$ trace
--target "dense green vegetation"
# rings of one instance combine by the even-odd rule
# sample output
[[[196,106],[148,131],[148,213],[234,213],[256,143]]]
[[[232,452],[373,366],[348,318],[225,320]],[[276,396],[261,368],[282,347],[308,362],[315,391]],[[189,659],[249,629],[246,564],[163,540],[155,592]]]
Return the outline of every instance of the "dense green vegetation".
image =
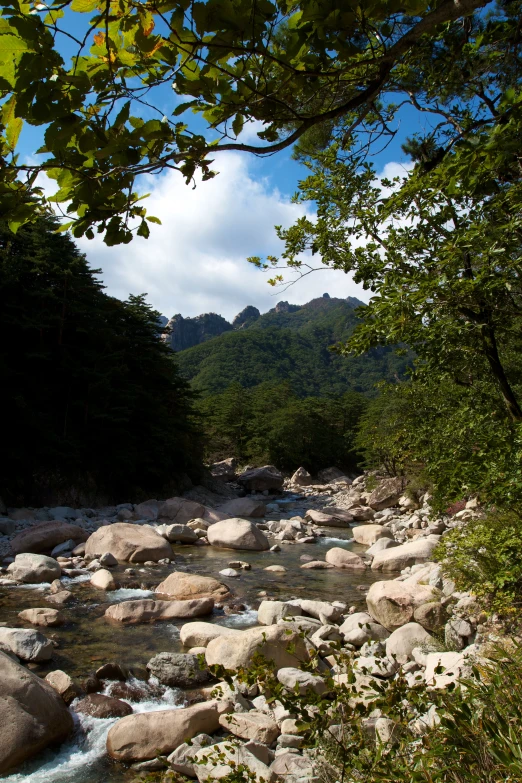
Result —
[[[247,390],[238,383],[232,384],[223,392],[206,397],[199,404],[205,430],[205,447],[207,460],[211,462],[232,456],[244,463],[275,464],[281,469],[291,471],[302,465],[312,473],[327,466],[336,465],[350,472],[356,469],[357,461],[354,449],[356,426],[368,400],[363,395],[349,392],[338,398],[300,398],[293,390],[289,382],[279,384],[265,383]]]
[[[298,397],[333,395],[342,396],[347,390],[375,395],[375,384],[384,379],[403,378],[411,360],[411,355],[398,356],[393,347],[371,349],[362,357],[343,357],[331,349],[339,342],[348,339],[360,320],[353,305],[346,300],[318,298],[293,312],[270,312],[263,315],[249,326],[238,331],[228,332],[178,354],[179,367],[183,375],[190,380],[193,387],[204,394],[223,391],[234,381],[249,389],[266,381],[274,383],[288,381]]]
[[[86,503],[91,498],[149,495],[174,486],[180,474],[197,470],[200,457],[198,434],[193,422],[192,395],[185,381],[180,378],[168,348],[161,342],[157,314],[139,297],[130,297],[125,303],[106,295],[95,274],[67,234],[56,234],[54,222],[42,219],[35,225],[22,228],[14,236],[3,223],[0,227],[0,291],[2,302],[0,317],[1,348],[0,353],[2,432],[5,455],[1,477],[0,494],[7,503],[36,503],[61,497]]]

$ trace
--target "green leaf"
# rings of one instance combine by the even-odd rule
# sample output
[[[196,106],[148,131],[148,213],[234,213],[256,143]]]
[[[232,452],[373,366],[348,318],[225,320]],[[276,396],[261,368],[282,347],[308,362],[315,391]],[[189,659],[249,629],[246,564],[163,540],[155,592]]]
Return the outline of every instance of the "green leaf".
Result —
[[[237,138],[241,132],[243,128],[244,124],[244,118],[242,114],[238,113],[235,118],[232,124],[232,129]]]
[[[99,4],[99,0],[73,0],[70,7],[72,11],[75,11],[81,13],[86,13],[91,12],[98,8]]]

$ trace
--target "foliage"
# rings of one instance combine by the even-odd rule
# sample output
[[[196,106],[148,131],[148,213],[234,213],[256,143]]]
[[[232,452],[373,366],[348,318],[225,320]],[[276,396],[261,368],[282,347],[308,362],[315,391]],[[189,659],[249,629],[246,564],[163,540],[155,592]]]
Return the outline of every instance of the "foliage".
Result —
[[[284,470],[293,470],[302,465],[313,473],[332,464],[354,471],[358,465],[354,451],[355,428],[367,402],[361,394],[349,392],[338,398],[298,398],[289,383],[275,384],[266,382],[251,389],[244,389],[239,383],[233,384],[222,393],[205,398],[198,405],[205,431],[206,458],[210,462],[232,456],[244,463],[273,464]]]
[[[453,141],[484,120],[480,105],[475,110],[474,74],[457,67],[463,55],[484,67],[493,44],[513,40],[513,23],[504,3],[497,8],[491,31],[483,31],[480,11],[488,0],[443,0],[436,7],[424,0],[340,7],[335,2],[272,0],[214,0],[192,3],[182,0],[141,3],[128,1],[78,0],[65,4],[58,0],[35,4],[22,0],[2,0],[0,83],[2,99],[2,213],[8,213],[13,230],[33,216],[44,198],[35,178],[42,170],[58,184],[53,199],[69,213],[74,236],[91,236],[96,225],[108,244],[131,241],[133,230],[147,238],[151,221],[136,195],[136,176],[177,168],[189,182],[198,168],[205,180],[213,176],[211,155],[220,150],[240,150],[267,155],[287,147],[321,124],[328,128],[342,117],[351,134],[358,132],[362,149],[390,133],[398,101],[422,102],[430,81],[440,76],[441,60],[455,61],[452,78],[445,80],[449,100],[461,94],[470,82],[459,129],[452,128]],[[41,163],[22,162],[15,156],[23,122],[42,129]],[[257,145],[240,142],[242,129],[255,119],[263,125]],[[171,88],[181,99],[169,115],[164,114]],[[190,113],[199,116],[189,125]],[[510,70],[504,57],[501,68]]]
[[[154,494],[170,485],[185,471],[196,471],[200,457],[198,435],[192,408],[192,395],[186,383],[179,376],[170,351],[161,340],[157,315],[141,297],[131,296],[125,303],[106,295],[86,261],[67,234],[56,234],[54,222],[42,219],[36,225],[23,227],[14,236],[4,223],[0,227],[0,290],[2,299],[0,365],[2,378],[0,406],[4,414],[2,431],[10,456],[3,469],[1,495],[12,502],[35,502],[67,491],[85,497],[94,492],[121,498],[126,492]]]
[[[444,537],[436,553],[437,558],[443,561],[445,571],[455,582],[457,590],[470,591],[492,609],[513,618],[522,608],[522,564],[520,556],[522,549],[522,516],[519,508],[509,511],[492,511],[482,518],[469,520],[463,527],[456,528]]]

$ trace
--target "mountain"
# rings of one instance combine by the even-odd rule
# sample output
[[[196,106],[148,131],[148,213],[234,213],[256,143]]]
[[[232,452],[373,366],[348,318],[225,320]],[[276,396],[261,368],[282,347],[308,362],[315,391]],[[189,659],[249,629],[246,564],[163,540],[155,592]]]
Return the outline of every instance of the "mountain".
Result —
[[[296,394],[302,397],[330,395],[340,395],[349,390],[372,395],[379,380],[403,377],[411,361],[411,356],[398,356],[391,347],[373,349],[360,357],[343,357],[331,350],[332,346],[347,339],[359,321],[355,310],[364,304],[352,296],[346,299],[332,298],[326,294],[303,305],[294,305],[282,301],[262,316],[254,306],[248,306],[230,323],[214,313],[186,319],[176,315],[169,323],[172,331],[165,339],[177,350],[178,365],[183,376],[190,380],[193,387],[205,395],[222,391],[235,381],[248,388],[256,386],[266,381],[275,382],[289,381]]]

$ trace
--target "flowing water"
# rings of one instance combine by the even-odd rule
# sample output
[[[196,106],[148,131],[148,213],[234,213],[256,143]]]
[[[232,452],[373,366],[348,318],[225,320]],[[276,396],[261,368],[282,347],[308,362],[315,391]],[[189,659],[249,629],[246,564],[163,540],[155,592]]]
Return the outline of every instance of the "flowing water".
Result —
[[[340,545],[359,553],[366,549],[349,540],[350,530],[327,530],[327,537],[317,539],[317,544],[281,544],[281,552],[237,552],[206,547],[175,546],[176,565],[149,567],[135,566],[136,576],[124,575],[124,566],[114,569],[115,578],[121,585],[120,589],[106,594],[93,588],[85,576],[71,580],[68,587],[75,599],[61,609],[67,622],[61,627],[41,630],[58,645],[51,664],[31,665],[32,670],[41,675],[58,667],[74,677],[83,678],[107,661],[117,661],[129,668],[141,679],[146,677],[145,664],[156,653],[166,651],[182,651],[178,632],[184,621],[125,626],[107,622],[103,616],[108,605],[118,601],[152,597],[155,586],[173,570],[181,570],[215,577],[229,586],[241,610],[216,610],[211,618],[199,619],[238,628],[246,628],[257,624],[257,607],[264,597],[280,599],[301,598],[332,601],[341,600],[350,605],[363,606],[365,590],[379,577],[370,571],[353,573],[347,570],[302,570],[300,556],[306,554],[322,561],[328,548]],[[136,772],[105,759],[105,738],[110,727],[116,719],[97,719],[76,714],[72,704],[76,727],[75,735],[59,748],[45,751],[16,773],[4,779],[9,783],[121,783],[136,779]],[[23,626],[16,614],[24,608],[45,606],[45,585],[0,588],[0,622],[14,626]],[[136,712],[179,708],[185,703],[183,691],[145,683],[140,679],[134,699],[126,697]],[[251,563],[251,571],[241,571],[238,578],[221,577],[218,573],[235,559]],[[284,565],[286,573],[265,571],[266,566]]]

